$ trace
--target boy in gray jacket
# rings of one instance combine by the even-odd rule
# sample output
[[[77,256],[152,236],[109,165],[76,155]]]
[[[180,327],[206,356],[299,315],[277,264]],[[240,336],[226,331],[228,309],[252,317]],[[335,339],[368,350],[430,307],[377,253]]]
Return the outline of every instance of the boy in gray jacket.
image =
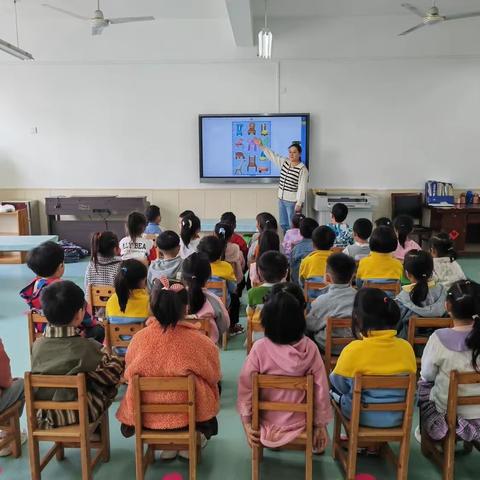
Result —
[[[313,334],[313,338],[321,351],[324,352],[326,343],[326,326],[328,317],[341,318],[348,318],[352,316],[353,305],[356,291],[351,285],[356,266],[354,259],[346,254],[340,253],[330,255],[327,261],[325,280],[328,285],[325,289],[327,291],[321,295],[314,301],[306,319],[308,333]],[[352,336],[351,329],[338,329],[333,332],[334,337],[345,337]],[[336,355],[340,354],[341,348],[335,347],[332,352]]]

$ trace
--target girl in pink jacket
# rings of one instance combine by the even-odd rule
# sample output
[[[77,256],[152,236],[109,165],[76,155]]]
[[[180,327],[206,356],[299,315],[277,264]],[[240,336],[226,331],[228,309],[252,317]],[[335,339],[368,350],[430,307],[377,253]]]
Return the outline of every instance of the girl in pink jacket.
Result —
[[[304,313],[305,302],[302,290],[296,284],[290,283],[275,284],[261,312],[261,319],[265,332],[265,337],[255,342],[241,371],[238,384],[237,410],[241,417],[248,443],[252,446],[260,444],[269,448],[276,448],[289,443],[305,431],[305,417],[303,413],[269,411],[261,412],[259,432],[253,430],[251,425],[252,409],[252,373],[291,376],[304,376],[312,373],[314,380],[314,449],[318,454],[325,449],[328,439],[326,426],[332,419],[328,384],[324,365],[315,343],[304,335],[306,325]],[[298,390],[267,390],[261,390],[261,400],[265,401],[301,403],[306,393]]]

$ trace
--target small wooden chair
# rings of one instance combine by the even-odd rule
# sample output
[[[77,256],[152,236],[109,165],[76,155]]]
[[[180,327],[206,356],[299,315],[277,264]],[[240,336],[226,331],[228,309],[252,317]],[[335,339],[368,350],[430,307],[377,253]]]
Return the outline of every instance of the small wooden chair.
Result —
[[[318,295],[312,295],[312,291],[317,292],[321,290],[327,286],[327,284],[323,282],[319,281],[317,281],[305,280],[304,285],[304,290],[305,302],[306,300],[308,306],[310,306],[313,301],[317,298],[318,298]]]
[[[105,347],[110,354],[112,354],[114,348],[127,348],[134,335],[139,331],[144,328],[145,324],[144,322],[140,323],[116,324],[110,323],[108,319],[104,319],[105,337]],[[131,337],[127,339],[123,337]]]
[[[407,480],[410,445],[410,436],[413,413],[416,378],[415,373],[403,376],[363,376],[359,374],[355,374],[352,404],[351,419],[346,418],[341,411],[341,407],[336,402],[332,401],[335,416],[333,437],[332,454],[333,458],[339,460],[345,472],[345,479],[354,480],[356,476],[357,448],[375,445],[381,446],[381,455],[387,458],[397,467],[397,480]],[[379,412],[384,411],[399,411],[404,412],[402,425],[395,428],[379,428],[363,427],[359,425],[361,411]],[[361,399],[362,391],[369,389],[400,389],[405,390],[405,401],[397,403],[387,403],[363,404]],[[400,446],[398,458],[392,450],[388,442],[399,442]],[[342,424],[349,438],[345,441],[340,438]],[[347,446],[347,453],[342,447]]]
[[[476,385],[480,384],[480,374],[475,372],[463,373],[453,370],[450,374],[450,380],[446,418],[448,426],[448,434],[443,440],[435,441],[428,436],[425,431],[421,431],[421,448],[422,452],[425,456],[430,458],[442,469],[443,475],[443,480],[451,480],[455,479],[454,472],[455,448],[457,438],[456,434],[457,414],[457,407],[468,405],[480,405],[480,395],[474,396],[458,396],[458,390],[460,385]],[[466,447],[467,452],[471,451],[471,444],[467,444]]]
[[[203,317],[200,318],[195,315],[187,315],[184,320],[190,323],[195,324],[200,326],[200,330],[207,336],[210,336],[210,323],[213,318],[211,315],[207,315]]]
[[[338,329],[352,329],[352,318],[338,318],[328,317],[326,325],[326,336],[324,362],[326,369],[327,377],[334,368],[338,360],[338,355],[333,354],[333,350],[335,346],[339,346],[344,347],[356,339],[352,335],[348,337],[334,337],[333,332]]]
[[[200,459],[200,435],[196,430],[195,378],[193,374],[186,377],[140,377],[136,374],[133,379],[135,414],[135,443],[136,465],[136,480],[143,480],[148,465],[154,461],[154,450],[189,450],[189,480],[196,480],[197,463]],[[187,429],[174,431],[164,430],[153,430],[145,428],[143,419],[144,413],[171,414],[182,414],[188,416],[188,425]],[[143,392],[184,392],[186,400],[182,403],[169,404],[145,403],[142,398]],[[145,454],[144,445],[148,446]]]
[[[313,415],[314,403],[313,376],[309,375],[304,377],[295,377],[268,375],[261,375],[256,373],[252,377],[252,428],[259,431],[260,425],[260,411],[275,411],[298,412],[305,413],[306,419],[306,427],[305,432],[300,435],[290,443],[281,447],[280,449],[305,451],[305,480],[312,480],[313,468]],[[260,401],[259,396],[261,389],[276,389],[301,390],[306,392],[305,402],[301,403],[275,402]],[[263,457],[263,446],[252,448],[252,480],[259,480],[259,463]]]
[[[25,372],[25,393],[27,413],[28,435],[31,475],[32,480],[40,480],[42,471],[54,456],[59,460],[64,460],[64,448],[80,448],[82,480],[91,480],[93,469],[101,458],[105,462],[109,462],[110,456],[108,409],[94,423],[89,423],[87,398],[86,377],[84,373],[73,376],[47,375],[34,375],[30,372]],[[78,412],[79,423],[72,425],[50,429],[39,428],[37,420],[37,413],[39,409],[46,410],[72,410]],[[34,395],[34,390],[39,388],[68,389],[77,390],[77,400],[64,402],[35,400]],[[41,460],[40,456],[39,442],[53,442],[54,445]],[[90,438],[99,425],[100,427],[100,440],[96,441]],[[91,456],[91,448],[99,450],[92,460]]]
[[[19,421],[22,402],[18,401],[0,413],[0,429],[4,433],[4,437],[0,439],[0,450],[11,444],[12,457],[19,458],[21,455],[21,433]]]
[[[262,327],[260,316],[260,310],[256,308],[253,312],[247,310],[247,330],[246,334],[247,344],[247,355],[249,354],[254,342],[254,332],[264,332],[263,325]]]
[[[437,329],[442,328],[449,328],[453,326],[453,322],[451,318],[447,317],[430,318],[426,318],[415,316],[409,318],[407,340],[412,346],[415,352],[417,365],[417,369],[420,369],[421,365],[421,354],[416,353],[419,350],[414,347],[420,346],[424,347],[428,341],[429,336],[422,336],[416,333],[419,328]]]
[[[45,329],[48,322],[45,316],[35,310],[30,310],[27,315],[27,322],[29,343],[30,353],[32,350],[33,344],[36,339],[43,336],[43,331],[37,331],[36,324],[43,324]]]
[[[111,296],[115,293],[115,288],[110,285],[90,285],[89,294],[89,301],[92,308],[92,314],[95,314],[98,309],[105,309],[108,301]]]
[[[211,280],[206,283],[206,288],[213,291],[221,300],[227,309],[228,298],[227,293],[227,284],[225,280]],[[222,336],[222,349],[225,350],[227,349],[228,339],[228,332],[224,332]]]
[[[158,235],[159,234],[143,234],[144,238],[148,239],[154,242],[155,247],[156,246],[156,242]]]
[[[361,288],[376,288],[392,294],[394,297],[400,293],[401,286],[399,281],[385,282],[379,282],[365,280]]]

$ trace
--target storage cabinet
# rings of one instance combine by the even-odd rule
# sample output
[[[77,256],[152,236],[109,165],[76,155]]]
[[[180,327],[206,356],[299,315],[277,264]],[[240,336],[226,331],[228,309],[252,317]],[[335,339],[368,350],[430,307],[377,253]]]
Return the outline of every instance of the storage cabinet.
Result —
[[[24,208],[20,208],[14,212],[0,213],[0,235],[29,235],[28,212],[26,207]],[[5,263],[9,264],[14,263],[24,263],[27,253],[28,252],[0,252],[0,263]]]

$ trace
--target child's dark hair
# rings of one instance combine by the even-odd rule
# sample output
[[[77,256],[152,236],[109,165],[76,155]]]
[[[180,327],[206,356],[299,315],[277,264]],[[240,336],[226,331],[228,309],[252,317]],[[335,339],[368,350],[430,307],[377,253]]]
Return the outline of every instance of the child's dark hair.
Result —
[[[268,251],[280,251],[280,240],[278,235],[275,231],[271,230],[266,230],[261,233],[258,242],[258,251],[256,257],[257,259],[264,253]]]
[[[127,231],[133,243],[135,240],[143,234],[147,225],[147,221],[145,215],[139,212],[133,212],[128,216],[127,225]]]
[[[312,242],[316,249],[321,250],[329,250],[333,247],[335,240],[336,236],[334,231],[330,227],[323,225],[324,226],[319,226],[313,231],[312,236]]]
[[[391,219],[387,217],[381,217],[376,220],[375,221],[375,226],[378,227],[382,226],[393,227]]]
[[[201,310],[205,302],[206,298],[203,289],[211,274],[211,268],[209,260],[205,255],[195,252],[184,260],[182,266],[182,279],[187,288],[188,296],[189,313],[194,314]]]
[[[454,262],[457,258],[457,254],[453,246],[453,242],[447,233],[441,232],[432,236],[430,240],[430,248],[436,251],[437,257],[449,257],[451,262]]]
[[[278,251],[267,251],[261,254],[256,264],[257,270],[264,281],[270,283],[277,283],[282,281],[287,276],[289,265],[288,260],[286,256]]]
[[[354,222],[353,227],[353,231],[360,239],[364,240],[368,240],[372,233],[373,227],[372,223],[369,219],[365,218],[359,218]]]
[[[291,283],[279,283],[273,286],[268,296],[261,311],[261,323],[264,328],[266,337],[276,344],[286,345],[300,340],[304,335],[306,328],[305,314],[304,312],[306,305],[304,295],[301,288],[297,284]]]
[[[56,272],[58,268],[64,261],[64,251],[60,245],[52,241],[47,241],[32,249],[28,254],[27,265],[37,276],[46,278],[52,276]]]
[[[301,145],[299,141],[293,141],[289,147],[289,149],[293,147],[296,148],[299,154],[302,154],[302,149]]]
[[[390,227],[386,226],[381,226],[374,229],[370,237],[369,242],[370,249],[372,252],[385,253],[389,253],[394,252],[397,248],[398,244],[398,240],[394,230]]]
[[[232,212],[225,212],[221,215],[220,222],[224,223],[228,223],[235,231],[236,225],[236,217],[234,213]]]
[[[41,294],[41,303],[43,312],[50,324],[57,326],[62,326],[67,325],[73,321],[74,317],[80,309],[85,307],[85,298],[83,290],[72,281],[65,280],[52,283],[44,289]]]
[[[184,210],[179,214],[179,218],[183,218],[187,216],[194,215],[196,214],[191,210]]]
[[[202,238],[199,243],[197,249],[198,252],[204,254],[208,258],[210,262],[214,262],[221,259],[223,251],[223,242],[215,236],[211,235]]]
[[[162,216],[161,215],[160,208],[156,205],[150,205],[146,210],[145,216],[146,216],[148,222],[154,222],[157,218]]]
[[[200,219],[194,214],[188,214],[183,216],[181,222],[181,227],[180,236],[185,246],[188,247],[191,241],[196,234],[200,231],[201,227]]]
[[[233,230],[232,226],[228,223],[224,222],[220,222],[215,225],[214,232],[215,236],[221,240],[222,244],[222,252],[221,259],[223,260],[225,257],[225,252],[228,242],[231,238],[233,234]]]
[[[368,336],[370,331],[377,330],[395,330],[400,319],[400,309],[397,303],[382,290],[374,288],[361,288],[355,296],[352,315],[352,331],[355,337],[359,338]]]
[[[162,288],[160,283],[153,291],[150,298],[150,310],[164,330],[165,332],[170,326],[173,330],[179,321],[183,319],[186,312],[186,308],[188,303],[187,289],[183,288],[177,291]],[[183,286],[180,282],[175,282],[169,285],[171,286],[178,283]]]
[[[426,299],[429,290],[428,283],[433,274],[434,266],[433,259],[430,253],[426,252],[426,251],[413,249],[407,252],[404,259],[404,270],[413,276],[416,282],[411,291],[410,292],[410,298],[415,305],[422,306],[422,302]]]
[[[302,214],[300,213],[296,213],[292,216],[291,220],[291,224],[293,228],[299,228],[301,221],[306,217]]]
[[[332,279],[335,284],[349,284],[351,281],[354,274],[356,268],[356,264],[354,259],[346,254],[340,253],[336,253],[328,256],[327,262],[326,271],[331,275]]]
[[[408,239],[408,235],[412,232],[414,227],[414,223],[413,218],[408,215],[400,215],[395,218],[393,224],[394,228],[397,233],[398,237],[398,242],[404,249],[406,240]]]
[[[341,203],[337,203],[333,205],[332,210],[332,215],[336,222],[340,223],[344,221],[347,217],[348,213],[348,208],[345,204]]]
[[[156,240],[156,244],[159,250],[168,252],[173,250],[179,246],[180,242],[180,238],[176,232],[170,230],[166,230],[159,234]]]
[[[256,221],[258,225],[259,231],[260,233],[264,231],[265,230],[272,230],[277,231],[278,227],[278,225],[277,221],[273,215],[267,212],[260,212],[256,217]]]
[[[96,232],[92,235],[91,248],[91,257],[93,261],[96,270],[97,270],[98,260],[98,256],[99,254],[105,257],[110,258],[115,256],[115,251],[119,246],[119,241],[117,236],[114,232],[108,231],[102,232]]]
[[[115,278],[114,283],[115,291],[117,295],[121,312],[125,312],[131,290],[139,288],[140,282],[146,279],[147,275],[147,267],[141,261],[134,259],[129,259],[122,262]]]
[[[317,221],[315,219],[308,217],[304,217],[300,222],[300,227],[299,225],[300,233],[304,239],[311,239],[313,231],[319,226]]]
[[[459,320],[469,320],[473,319],[474,322],[472,331],[468,336],[465,343],[468,348],[472,350],[472,367],[480,374],[480,367],[478,364],[478,357],[480,354],[480,285],[470,280],[460,280],[453,283],[447,294],[447,304],[452,317]]]

